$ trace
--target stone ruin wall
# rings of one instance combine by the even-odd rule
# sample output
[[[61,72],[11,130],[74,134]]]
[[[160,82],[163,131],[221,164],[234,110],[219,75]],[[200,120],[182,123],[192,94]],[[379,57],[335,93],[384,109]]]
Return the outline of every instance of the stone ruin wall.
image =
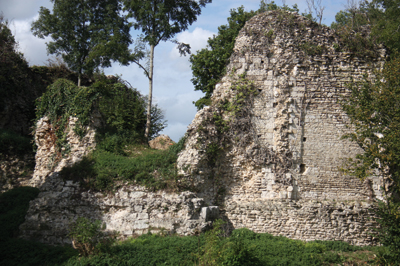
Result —
[[[318,25],[294,13],[284,13],[276,11],[255,16],[248,22],[237,37],[233,55],[227,68],[227,74],[216,87],[212,97],[213,104],[200,110],[189,127],[186,147],[178,159],[178,164],[184,173],[202,187],[200,195],[211,205],[219,201],[227,219],[234,228],[246,227],[256,232],[264,232],[306,240],[320,239],[327,240],[342,240],[361,245],[371,243],[368,231],[372,225],[368,219],[371,214],[369,210],[373,199],[382,197],[380,178],[373,177],[363,182],[343,174],[338,169],[343,166],[344,158],[353,157],[361,151],[356,144],[340,138],[349,131],[349,119],[343,112],[338,101],[347,94],[346,85],[351,79],[360,80],[364,74],[372,74],[373,68],[380,68],[385,60],[385,50],[378,46],[376,58],[358,58],[348,52],[337,52],[334,45],[340,43],[335,32],[327,27]],[[207,157],[207,145],[216,141],[218,133],[215,124],[211,123],[213,115],[220,112],[227,122],[233,116],[221,110],[218,103],[232,101],[235,94],[230,87],[244,72],[247,79],[253,81],[258,93],[253,102],[246,135],[242,134],[225,145],[215,166],[211,169]],[[308,55],[306,48],[320,46],[322,54]],[[260,161],[256,159],[259,155],[276,159]],[[242,142],[244,138],[247,142],[244,147]]]
[[[380,67],[384,60],[384,51],[378,49],[380,57],[366,59],[358,58],[347,52],[335,52],[334,43],[338,43],[337,37],[331,29],[318,26],[297,14],[283,13],[277,11],[259,15],[250,20],[238,36],[227,74],[217,86],[212,99],[215,104],[199,111],[189,127],[185,150],[179,155],[178,164],[183,173],[197,185],[198,193],[186,192],[178,194],[163,192],[150,192],[142,187],[124,185],[113,194],[104,194],[83,190],[78,183],[61,179],[58,174],[62,167],[71,165],[79,160],[95,147],[94,128],[88,128],[88,134],[81,140],[70,130],[68,137],[72,153],[54,165],[55,146],[52,137],[52,127],[45,118],[39,121],[35,137],[38,147],[34,177],[24,184],[39,187],[41,191],[37,199],[31,201],[25,223],[21,227],[22,235],[29,239],[38,239],[47,243],[68,243],[67,231],[69,222],[81,216],[103,220],[108,230],[117,230],[125,237],[150,231],[155,232],[165,230],[184,235],[205,229],[216,212],[210,205],[218,205],[222,211],[222,215],[234,229],[246,227],[256,232],[265,232],[297,239],[343,240],[358,245],[370,244],[369,230],[373,225],[368,219],[373,198],[380,197],[380,180],[375,177],[364,183],[344,175],[338,171],[344,159],[361,151],[355,144],[339,138],[348,131],[348,119],[341,109],[337,99],[346,94],[346,84],[351,78],[360,79],[364,73],[370,73],[376,67]],[[241,126],[247,129],[229,140],[224,147],[215,166],[210,168],[205,150],[209,144],[218,139],[217,127],[211,122],[215,112],[221,113],[217,103],[231,100],[235,94],[230,88],[239,75],[245,73],[259,93],[249,107],[251,116]],[[309,43],[324,46],[322,54],[308,55],[300,45]],[[222,112],[224,119],[229,122],[230,114]],[[69,128],[77,121],[71,117]]]
[[[72,130],[78,119],[71,117],[69,121],[67,138],[71,153],[63,157],[57,157],[53,127],[48,118],[44,117],[38,121],[35,134],[35,140],[37,145],[36,162],[35,170],[31,179],[27,180],[22,184],[39,188],[40,192],[37,198],[31,201],[24,223],[20,226],[21,236],[25,238],[51,244],[59,244],[72,243],[68,237],[68,225],[79,217],[84,217],[94,220],[101,220],[106,226],[107,232],[118,231],[122,239],[139,234],[150,232],[156,233],[163,230],[167,233],[174,233],[185,235],[203,231],[211,224],[211,220],[218,215],[218,209],[211,207],[205,207],[203,199],[199,198],[192,192],[172,193],[162,192],[150,192],[143,187],[123,184],[115,192],[106,194],[85,189],[77,182],[62,179],[59,174],[63,167],[70,166],[79,161],[86,155],[95,148],[95,128],[100,125],[100,117],[94,114],[91,125],[87,127],[87,134],[81,139]]]

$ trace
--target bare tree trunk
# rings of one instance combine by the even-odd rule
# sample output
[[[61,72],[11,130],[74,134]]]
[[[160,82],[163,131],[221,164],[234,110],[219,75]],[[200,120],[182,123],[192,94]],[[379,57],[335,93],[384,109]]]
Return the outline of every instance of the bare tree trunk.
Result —
[[[81,74],[82,76],[81,72],[81,70],[78,74],[78,87],[82,86],[81,85]]]
[[[154,45],[150,45],[150,62],[149,77],[148,75],[149,81],[149,93],[148,97],[147,116],[146,127],[145,134],[145,138],[147,139],[149,138],[151,122],[151,113],[152,99],[153,79],[153,71],[154,63],[153,65],[154,54],[154,50],[155,46]]]

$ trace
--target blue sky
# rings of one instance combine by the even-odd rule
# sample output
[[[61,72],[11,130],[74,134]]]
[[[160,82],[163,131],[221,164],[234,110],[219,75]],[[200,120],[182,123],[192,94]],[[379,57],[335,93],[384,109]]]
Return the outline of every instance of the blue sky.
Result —
[[[153,99],[164,111],[169,125],[162,133],[170,136],[174,141],[178,141],[183,135],[196,114],[196,107],[191,103],[201,97],[202,93],[194,90],[191,80],[192,76],[190,68],[189,57],[181,57],[175,48],[175,44],[167,42],[158,45],[155,50],[155,65]],[[19,43],[19,49],[31,65],[44,65],[48,57],[45,43],[51,39],[44,40],[34,37],[30,31],[30,25],[37,17],[41,5],[51,9],[52,5],[50,0],[0,0],[0,8],[5,18],[11,22],[11,29]],[[186,31],[176,35],[176,40],[191,44],[193,54],[197,50],[207,47],[207,39],[217,33],[219,26],[227,23],[227,18],[231,9],[244,6],[247,11],[258,9],[261,0],[214,0],[213,3],[207,5],[202,11],[196,22]],[[116,63],[110,68],[104,70],[106,74],[119,74],[143,94],[148,94],[148,81],[141,70],[135,65],[121,67]],[[324,8],[323,24],[330,25],[336,13],[345,9],[348,0],[321,0]],[[305,12],[307,8],[307,0],[288,0],[284,1],[278,0],[274,2],[279,5],[285,4],[291,7],[296,2],[301,12]],[[132,31],[133,39],[137,33]]]

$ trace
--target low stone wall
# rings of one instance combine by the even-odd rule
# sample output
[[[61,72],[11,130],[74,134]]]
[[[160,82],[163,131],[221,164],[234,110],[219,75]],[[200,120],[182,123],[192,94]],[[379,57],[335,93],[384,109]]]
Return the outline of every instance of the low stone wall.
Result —
[[[42,242],[54,244],[70,243],[68,236],[68,225],[79,217],[83,217],[104,222],[108,231],[118,231],[122,238],[149,232],[155,233],[163,230],[167,233],[174,233],[185,235],[204,230],[212,222],[208,221],[215,213],[214,208],[204,207],[204,201],[191,192],[174,193],[158,192],[148,192],[144,187],[130,186],[125,186],[111,194],[88,191],[83,191],[79,184],[71,181],[64,181],[56,175],[47,178],[37,199],[30,202],[30,207],[24,224],[20,227],[22,237],[29,239],[34,239]]]
[[[266,232],[277,236],[280,235],[295,239],[299,239],[308,241],[313,240],[341,240],[356,245],[369,245],[374,243],[374,240],[369,233],[372,227],[377,226],[371,219],[373,215],[370,210],[372,204],[365,202],[340,202],[324,201],[320,202],[316,201],[294,201],[288,199],[284,200],[260,200],[252,202],[244,202],[230,201],[226,202],[225,214],[232,224],[235,229],[245,227],[255,232],[262,233]]]

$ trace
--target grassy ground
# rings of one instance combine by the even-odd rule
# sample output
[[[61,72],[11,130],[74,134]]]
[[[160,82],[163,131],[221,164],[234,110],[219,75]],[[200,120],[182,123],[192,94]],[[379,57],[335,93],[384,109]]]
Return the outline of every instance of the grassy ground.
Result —
[[[0,195],[0,265],[144,265],[281,265],[384,265],[376,259],[386,250],[382,247],[357,247],[338,241],[316,241],[306,242],[298,240],[293,240],[280,236],[276,237],[266,233],[255,233],[247,229],[234,230],[231,236],[222,238],[221,221],[217,222],[213,229],[204,234],[196,236],[167,236],[151,234],[147,234],[121,242],[118,242],[109,248],[100,250],[89,257],[81,257],[70,246],[56,247],[17,238],[19,225],[23,222],[28,207],[29,201],[36,197],[39,192],[36,188],[22,187],[11,190]],[[148,151],[151,155],[154,151]]]

